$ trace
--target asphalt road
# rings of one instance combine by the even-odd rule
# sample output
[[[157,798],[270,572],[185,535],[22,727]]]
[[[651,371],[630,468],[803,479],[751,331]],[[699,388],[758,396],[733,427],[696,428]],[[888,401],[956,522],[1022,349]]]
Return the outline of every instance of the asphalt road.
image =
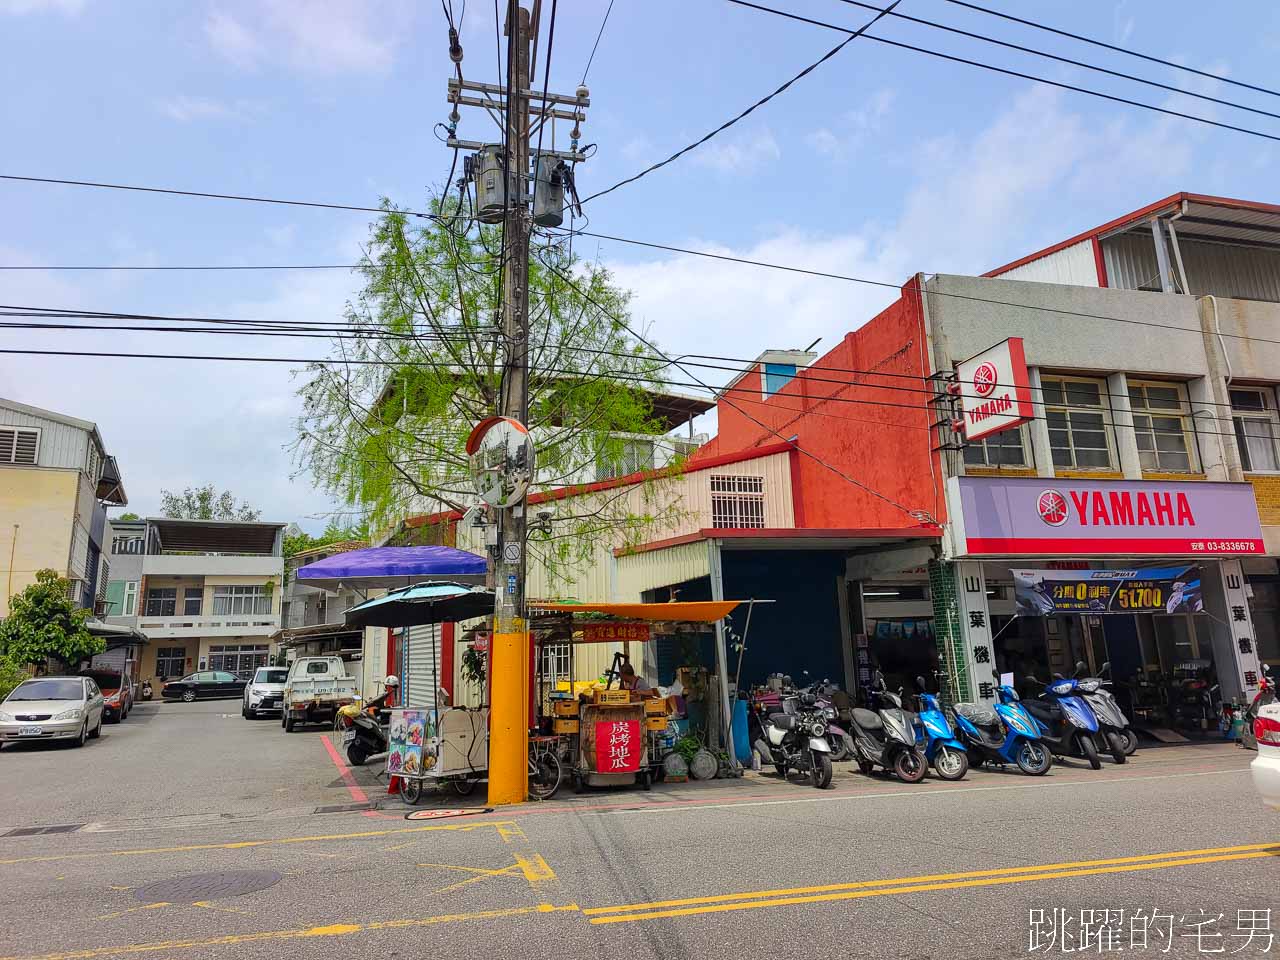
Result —
[[[145,705],[82,749],[36,745],[0,750],[0,958],[275,958],[426,957],[817,958],[859,956],[964,960],[1121,951],[1131,957],[1280,956],[1280,818],[1256,801],[1246,770],[1250,755],[1227,744],[1143,750],[1125,766],[1058,766],[1044,779],[975,770],[965,782],[906,785],[841,769],[827,792],[761,774],[740,780],[561,796],[546,803],[435,821],[409,821],[371,767],[348,772],[320,729],[285,735],[277,721],[244,721],[235,702]],[[477,805],[477,797],[425,797],[423,810]]]

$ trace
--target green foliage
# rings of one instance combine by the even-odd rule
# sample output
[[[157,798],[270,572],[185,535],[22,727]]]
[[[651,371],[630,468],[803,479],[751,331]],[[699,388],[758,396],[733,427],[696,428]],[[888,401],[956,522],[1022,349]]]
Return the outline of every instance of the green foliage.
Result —
[[[137,521],[143,519],[136,513],[130,511],[119,516],[117,519],[121,521]]]
[[[461,657],[462,674],[464,681],[470,684],[484,685],[486,678],[486,669],[487,659],[486,654],[472,646],[466,646]]]
[[[81,660],[105,650],[105,640],[90,634],[84,625],[90,613],[86,610],[76,607],[69,598],[70,582],[49,568],[37,572],[37,581],[10,599],[8,616],[0,622],[0,654],[15,664],[41,664],[55,657],[73,669]]]
[[[166,490],[161,490],[161,510],[164,517],[178,519],[257,521],[262,513],[245,502],[238,502],[230,490],[217,492],[211,483],[196,488],[187,487],[179,494]]]
[[[501,310],[501,231],[484,225],[463,234],[457,222],[410,220],[384,203],[387,212],[372,225],[362,267],[365,289],[347,308],[345,338],[335,342],[330,363],[309,365],[298,393],[302,402],[294,451],[299,467],[332,497],[363,512],[375,529],[386,529],[408,513],[465,510],[475,499],[464,445],[474,424],[500,411],[504,346],[495,329]],[[606,268],[577,259],[562,246],[535,242],[528,275],[530,396],[527,423],[536,439],[538,482],[545,488],[596,480],[596,464],[628,462],[628,435],[651,436],[663,431],[652,411],[651,391],[662,390],[667,363],[627,330],[629,293],[615,286]],[[654,497],[637,510],[624,496],[566,505],[554,519],[552,530],[529,544],[530,558],[555,571],[586,561],[603,536],[618,546],[639,543],[674,508],[670,497]],[[432,209],[450,214],[455,208],[436,203]]]
[[[323,532],[316,537],[304,532],[294,535],[285,535],[283,542],[283,552],[286,559],[290,558],[303,551],[333,543],[368,539],[367,523],[343,525],[332,519]]]
[[[0,700],[7,696],[10,692],[30,675],[17,664],[5,656],[0,656]]]
[[[673,745],[673,750],[685,760],[687,764],[691,764],[695,755],[702,749],[702,739],[694,732],[690,732],[679,738]]]

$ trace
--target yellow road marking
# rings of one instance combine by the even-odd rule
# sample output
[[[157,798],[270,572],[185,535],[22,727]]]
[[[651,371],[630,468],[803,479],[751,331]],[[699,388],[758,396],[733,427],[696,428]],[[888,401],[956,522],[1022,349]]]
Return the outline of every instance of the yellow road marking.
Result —
[[[114,857],[140,856],[223,849],[247,849],[265,846],[323,842],[368,838],[402,834],[441,831],[467,832],[487,828],[509,826],[512,821],[491,821],[482,823],[462,824],[437,824],[415,827],[364,831],[342,834],[334,834],[197,844],[177,846],[23,857],[0,860],[0,865],[7,865]]]
[[[595,916],[590,919],[591,924],[605,924],[723,912],[769,908],[779,906],[848,900],[972,887],[1004,885],[1036,881],[1141,871],[1191,865],[1272,857],[1280,854],[1280,847],[1268,850],[1219,856],[1135,863],[1100,868],[1026,874],[1018,876],[998,876],[948,882],[929,883],[805,896],[793,896],[742,902],[725,902],[665,910],[609,916]]]
[[[119,911],[99,916],[92,918],[95,920],[107,920],[116,918],[139,911],[157,909],[173,905],[168,902],[156,902],[150,904],[142,905]]]
[[[420,927],[455,922],[484,920],[539,913],[576,912],[580,909],[576,904],[561,905],[539,904],[540,905],[477,912],[361,923],[338,923],[307,928],[266,931],[256,933],[232,934],[205,939],[186,939],[90,948],[37,955],[4,957],[0,960],[93,960],[100,957],[119,957],[174,950],[182,950],[270,941],[282,941],[311,938],[341,937],[363,932]]]
[[[243,915],[250,916],[254,915],[250,911],[236,908],[217,906],[207,901],[193,901],[190,905],[197,908]]]
[[[1108,866],[1176,858],[1195,857],[1251,851],[1273,851],[1280,855],[1280,842],[1254,844],[1179,851],[1100,860],[1078,861],[943,874],[937,874],[806,887],[744,892],[712,896],[583,909],[584,915],[594,915],[723,902],[737,900],[753,900],[781,896],[834,892],[875,887],[998,876],[1003,877],[1013,874]]]

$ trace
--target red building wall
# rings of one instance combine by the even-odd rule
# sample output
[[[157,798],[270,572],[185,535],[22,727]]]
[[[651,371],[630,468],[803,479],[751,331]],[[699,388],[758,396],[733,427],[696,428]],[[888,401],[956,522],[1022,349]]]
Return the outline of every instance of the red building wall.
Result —
[[[759,366],[742,377],[717,403],[718,437],[698,452],[698,456],[736,452],[796,437],[802,452],[793,453],[793,483],[797,483],[797,527],[857,529],[910,527],[920,523],[906,511],[924,511],[941,522],[944,518],[940,463],[931,451],[930,411],[926,404],[927,348],[917,285],[914,280],[904,287],[901,298],[858,330],[848,333],[840,343],[770,398],[762,398]],[[901,509],[834,473],[823,462],[907,508]]]

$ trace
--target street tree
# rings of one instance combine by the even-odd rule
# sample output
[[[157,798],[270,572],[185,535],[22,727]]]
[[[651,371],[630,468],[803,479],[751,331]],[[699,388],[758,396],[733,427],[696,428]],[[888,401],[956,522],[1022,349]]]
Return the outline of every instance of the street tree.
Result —
[[[0,623],[0,655],[16,666],[46,664],[55,658],[73,669],[80,661],[104,650],[105,641],[89,632],[85,626],[90,611],[76,607],[70,598],[71,582],[51,569],[42,569],[36,573],[36,581],[10,599],[8,615]]]
[[[347,324],[333,344],[329,360],[305,368],[294,451],[300,468],[331,496],[360,513],[374,529],[385,529],[408,511],[464,510],[475,503],[465,444],[472,427],[501,409],[504,344],[500,336],[502,236],[498,227],[465,224],[455,207],[435,205],[442,218],[411,226],[405,214],[390,209],[373,224],[360,267],[364,289],[346,309]],[[535,243],[529,274],[530,401],[525,419],[537,446],[537,486],[542,489],[572,488],[597,479],[599,465],[616,465],[623,474],[633,462],[635,438],[662,434],[667,426],[653,413],[653,394],[664,389],[665,360],[629,330],[628,293],[615,285],[605,267],[578,259],[562,243]],[[566,507],[530,546],[531,558],[561,569],[585,560],[603,536],[625,546],[642,540],[647,530],[680,509],[671,499],[654,493],[639,511],[628,497],[599,498],[580,508]]]
[[[188,487],[178,494],[165,489],[161,491],[161,510],[164,517],[176,519],[247,521],[257,521],[262,512],[250,506],[247,501],[238,502],[231,490],[216,491],[213,483],[194,488]]]

